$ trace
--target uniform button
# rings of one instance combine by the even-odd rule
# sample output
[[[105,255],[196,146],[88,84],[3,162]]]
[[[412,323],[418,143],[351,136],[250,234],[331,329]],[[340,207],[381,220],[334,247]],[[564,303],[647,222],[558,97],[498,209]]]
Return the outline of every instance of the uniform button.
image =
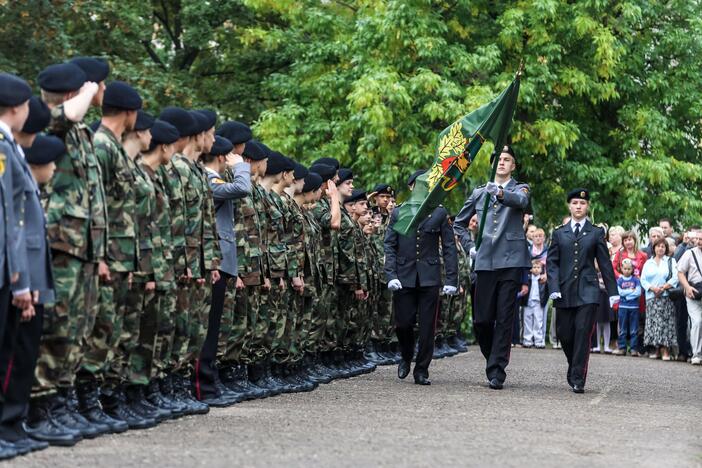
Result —
[[[494,220],[494,223],[497,224],[498,222],[498,220]]]
[[[575,242],[574,245],[577,246],[578,246],[578,242]]]
[[[430,214],[429,213],[428,218],[431,218],[433,216]]]
[[[578,259],[575,259],[574,262],[577,263],[578,263]]]
[[[574,274],[574,278],[577,279],[578,277],[577,273],[575,276]]]
[[[577,265],[576,267],[575,265],[574,270],[576,270],[577,272],[578,268]]]

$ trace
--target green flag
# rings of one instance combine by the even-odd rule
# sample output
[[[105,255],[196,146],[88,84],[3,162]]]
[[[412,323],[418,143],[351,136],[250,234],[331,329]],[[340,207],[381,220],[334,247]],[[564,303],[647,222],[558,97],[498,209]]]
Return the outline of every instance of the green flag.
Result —
[[[393,227],[400,235],[405,235],[411,231],[439,205],[451,190],[458,186],[463,176],[481,148],[485,140],[491,140],[498,149],[504,145],[510,128],[519,91],[519,74],[512,83],[493,100],[460,119],[442,131],[439,137],[434,163],[428,171],[417,178],[411,196],[399,209],[398,217]]]

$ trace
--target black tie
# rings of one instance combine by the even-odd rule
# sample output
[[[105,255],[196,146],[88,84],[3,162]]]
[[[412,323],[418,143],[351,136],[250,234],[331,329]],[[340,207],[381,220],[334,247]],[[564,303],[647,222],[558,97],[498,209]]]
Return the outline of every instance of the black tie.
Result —
[[[575,228],[575,229],[574,233],[576,237],[578,237],[580,232],[580,223],[576,223]]]

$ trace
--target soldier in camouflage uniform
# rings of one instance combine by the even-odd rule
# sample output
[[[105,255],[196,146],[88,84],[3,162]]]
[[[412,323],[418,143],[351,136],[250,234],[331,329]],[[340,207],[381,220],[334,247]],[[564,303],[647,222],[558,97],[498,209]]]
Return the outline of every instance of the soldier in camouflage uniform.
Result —
[[[452,309],[448,318],[448,331],[447,344],[460,352],[468,351],[462,338],[461,327],[465,320],[468,308],[470,285],[470,259],[468,254],[457,239],[459,287],[458,295],[452,297]]]
[[[334,354],[339,352],[341,345],[340,330],[337,326],[337,302],[336,289],[338,234],[341,221],[341,204],[335,180],[337,176],[336,166],[316,163],[310,167],[310,172],[316,173],[322,177],[322,196],[312,210],[312,214],[321,231],[320,242],[320,257],[326,273],[326,281],[320,299],[319,309],[326,312],[324,314],[326,322],[324,327],[323,350],[322,361],[327,365],[331,365],[337,360]]]
[[[264,193],[259,181],[264,177],[267,166],[268,154],[256,140],[247,142],[243,152],[244,161],[251,165],[252,191],[248,196],[236,200],[235,205],[236,218],[234,229],[237,246],[238,277],[245,287],[235,294],[228,294],[225,298],[225,307],[235,307],[231,324],[223,324],[219,346],[220,374],[223,383],[231,390],[241,393],[245,398],[267,396],[270,392],[255,389],[249,382],[249,365],[253,376],[253,366],[259,367],[270,351],[266,344],[269,324],[266,316],[267,292],[270,288],[265,240],[266,228],[263,201]],[[240,126],[226,123],[217,131],[220,134],[239,140]]]
[[[152,369],[146,397],[152,405],[168,410],[174,415],[181,415],[184,408],[161,392],[161,385],[168,376],[173,335],[175,330],[176,282],[173,242],[171,227],[170,205],[167,181],[163,176],[162,167],[170,162],[175,150],[174,146],[180,135],[177,129],[168,123],[158,120],[151,127],[151,143],[147,150],[143,152],[140,164],[142,170],[150,180],[154,188],[155,213],[154,224],[161,242],[160,259],[156,256],[160,251],[154,251],[154,279],[156,283],[155,294],[158,304],[152,361]],[[144,336],[140,334],[140,342]]]
[[[354,373],[358,373],[371,371],[373,367],[363,357],[357,341],[363,312],[368,296],[367,283],[367,274],[363,267],[362,260],[362,244],[359,245],[358,226],[346,208],[346,201],[353,196],[353,174],[351,170],[343,168],[338,171],[340,198],[344,204],[341,208],[341,225],[338,237],[337,316],[337,327],[339,328],[345,357],[352,365]]]
[[[43,98],[51,110],[50,132],[64,141],[67,151],[56,163],[56,173],[47,187],[47,231],[52,253],[52,262],[55,284],[56,300],[53,308],[47,308],[36,371],[37,384],[34,389],[34,398],[27,423],[29,432],[39,437],[49,432],[65,435],[68,440],[84,434],[96,435],[101,431],[85,427],[85,423],[75,420],[67,405],[76,372],[82,360],[82,341],[93,318],[92,288],[98,273],[98,262],[104,258],[105,250],[104,197],[99,168],[95,162],[90,131],[81,121],[98,92],[98,85],[92,82],[84,86],[86,75],[81,69],[71,64],[51,65],[41,73],[38,80]],[[78,94],[69,100],[70,93],[80,90]],[[107,279],[107,272],[101,271],[102,278]]]
[[[202,133],[193,115],[183,109],[175,107],[166,107],[158,117],[176,128],[181,136],[175,144],[175,153],[169,163],[163,165],[159,170],[168,182],[166,186],[168,191],[171,222],[171,232],[173,243],[173,259],[177,281],[175,328],[172,341],[170,358],[168,375],[163,379],[161,389],[166,397],[177,397],[179,403],[185,405],[185,414],[196,414],[208,412],[208,406],[193,399],[187,381],[180,374],[184,373],[190,336],[190,305],[192,292],[195,288],[194,279],[196,274],[200,277],[200,249],[193,245],[190,210],[200,213],[200,206],[195,199],[196,191],[187,193],[190,162],[185,155],[186,151],[194,157],[199,155],[196,135]]]

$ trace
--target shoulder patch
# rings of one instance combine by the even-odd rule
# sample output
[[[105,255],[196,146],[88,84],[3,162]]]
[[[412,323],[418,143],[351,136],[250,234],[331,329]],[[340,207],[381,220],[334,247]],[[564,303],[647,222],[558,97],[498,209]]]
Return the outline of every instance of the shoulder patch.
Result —
[[[4,140],[5,138],[4,134],[1,132],[0,133],[0,140]]]
[[[526,194],[530,193],[529,192],[529,188],[525,186],[521,188],[521,191],[525,193]]]
[[[5,168],[6,156],[4,153],[0,153],[0,175],[3,175],[5,171]]]
[[[215,184],[223,184],[226,182],[223,179],[219,178],[213,178],[212,181]]]

